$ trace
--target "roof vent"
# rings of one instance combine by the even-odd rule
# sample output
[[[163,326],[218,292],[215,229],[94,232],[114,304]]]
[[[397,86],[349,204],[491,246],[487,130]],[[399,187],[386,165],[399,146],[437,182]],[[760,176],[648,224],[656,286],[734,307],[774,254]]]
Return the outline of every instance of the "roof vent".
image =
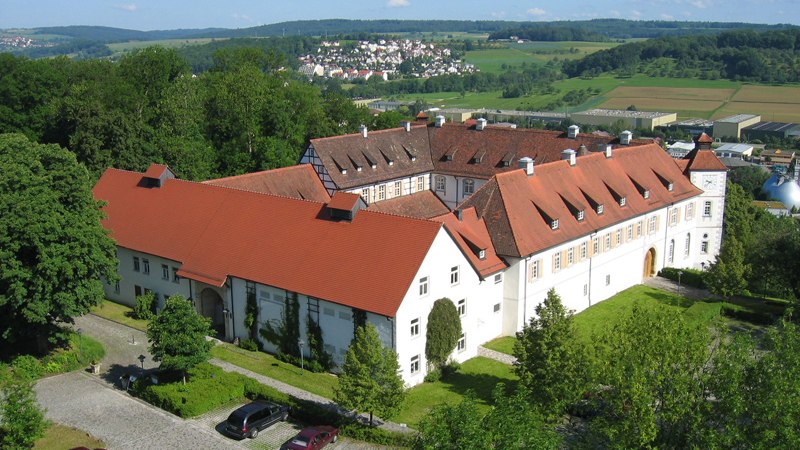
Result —
[[[632,137],[632,132],[627,130],[624,130],[620,135],[620,144],[623,145],[628,145],[631,143]]]
[[[477,118],[476,129],[476,130],[481,131],[485,129],[487,122],[488,121],[484,118],[479,118],[478,120]]]
[[[400,121],[400,126],[405,129],[406,132],[410,132],[411,130],[411,122],[409,121],[402,121],[401,123]]]
[[[568,138],[572,139],[576,139],[580,131],[580,128],[576,125],[572,125],[568,127]]]
[[[366,126],[366,125],[361,124],[363,125],[360,125],[359,130],[363,137],[366,138],[368,137],[368,130]]]
[[[520,168],[525,170],[526,175],[530,176],[534,175],[534,160],[529,157],[524,157],[519,159],[518,163]]]
[[[606,158],[609,159],[612,157],[612,145],[608,144],[605,145],[604,153]]]
[[[581,144],[578,149],[578,156],[585,156],[589,154],[587,147],[583,144]]]
[[[446,119],[445,117],[441,115],[437,115],[435,118],[435,127],[440,128],[441,128],[446,121]]]
[[[568,161],[570,166],[575,166],[576,164],[576,154],[575,150],[571,149],[567,149],[562,151],[561,155],[561,159],[563,160],[567,160]]]

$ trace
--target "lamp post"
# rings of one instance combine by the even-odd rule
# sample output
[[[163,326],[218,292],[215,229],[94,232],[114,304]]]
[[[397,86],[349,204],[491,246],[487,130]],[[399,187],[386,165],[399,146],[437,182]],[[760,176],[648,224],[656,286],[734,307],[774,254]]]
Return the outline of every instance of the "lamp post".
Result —
[[[300,352],[301,366],[301,375],[305,374],[304,373],[304,363],[303,350],[304,342],[302,339],[298,339],[298,343]]]
[[[140,360],[142,375],[144,372],[144,367],[143,365],[146,358],[145,355],[141,354],[138,357],[139,362]]]
[[[79,364],[83,364],[82,340],[82,329],[77,327],[76,331],[79,341]]]
[[[682,271],[678,271],[677,273],[678,277],[678,284],[679,292],[681,289],[681,277],[683,273]]]

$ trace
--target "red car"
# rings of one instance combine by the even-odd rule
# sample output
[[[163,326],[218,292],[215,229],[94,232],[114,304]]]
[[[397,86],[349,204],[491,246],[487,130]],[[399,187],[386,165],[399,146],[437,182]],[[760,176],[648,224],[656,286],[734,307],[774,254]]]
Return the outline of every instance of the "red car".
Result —
[[[317,426],[315,427],[309,427],[302,430],[293,438],[285,444],[282,448],[288,450],[314,450],[322,448],[330,442],[337,442],[339,429],[329,426]]]

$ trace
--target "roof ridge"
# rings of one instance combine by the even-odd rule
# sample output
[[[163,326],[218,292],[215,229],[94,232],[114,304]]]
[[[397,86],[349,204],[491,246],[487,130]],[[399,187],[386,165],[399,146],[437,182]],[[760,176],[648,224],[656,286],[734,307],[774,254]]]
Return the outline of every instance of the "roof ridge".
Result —
[[[349,138],[358,137],[362,135],[356,132],[355,133],[351,133],[333,136],[322,137],[320,138],[311,139],[311,142],[318,142],[328,140],[333,140],[343,138]],[[395,132],[401,131],[405,132],[405,127],[391,127],[393,128],[378,129],[369,131],[369,133],[386,133],[394,131]],[[410,118],[408,122],[412,122],[412,130],[415,128],[412,120]]]
[[[211,184],[204,182],[174,178],[167,181],[174,181],[195,184],[208,188],[212,188],[230,191],[239,191],[262,196],[279,198],[302,202],[305,202],[322,205],[327,204],[324,202],[315,201],[310,199],[300,198],[284,195],[269,193],[247,189],[239,187],[226,186]]]
[[[273,172],[279,172],[293,170],[299,170],[300,167],[302,167],[306,170],[304,166],[312,166],[308,163],[302,163],[300,164],[294,164],[289,166],[281,167],[273,169],[267,169],[254,172],[251,172],[238,175],[233,175],[225,177],[212,179],[200,182],[204,184],[209,184],[212,182],[216,182],[229,180],[234,179],[247,178],[266,173]]]

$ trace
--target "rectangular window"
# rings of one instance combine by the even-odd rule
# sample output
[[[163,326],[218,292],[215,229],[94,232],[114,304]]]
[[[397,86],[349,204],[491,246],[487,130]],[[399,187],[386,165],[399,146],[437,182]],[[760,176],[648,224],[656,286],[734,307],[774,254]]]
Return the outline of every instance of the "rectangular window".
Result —
[[[611,275],[606,275],[605,283],[607,287],[608,285],[609,287],[611,279]]]
[[[410,363],[410,372],[411,374],[415,374],[419,372],[420,368],[420,355],[416,355],[411,358]]]
[[[540,269],[539,265],[541,261],[537,260],[535,261],[531,261],[529,268],[529,282],[532,282],[538,279],[539,279],[540,273]]]
[[[633,236],[633,226],[634,225],[630,224],[627,226],[626,235],[626,240],[628,241],[632,240]]]
[[[344,311],[339,311],[338,315],[340,319],[347,321],[352,321],[352,315],[350,312]]]
[[[586,296],[588,295],[588,284],[584,284],[583,289],[583,295]]]
[[[558,272],[561,268],[561,254],[562,253],[558,252],[554,254],[553,270]]]
[[[457,342],[457,351],[462,352],[466,350],[466,340],[465,333],[462,333],[461,336]]]
[[[420,320],[419,318],[414,318],[416,319],[411,320],[410,331],[411,336],[413,337],[418,336],[420,332],[420,328],[419,324]]]
[[[585,214],[584,210],[581,210],[577,212],[576,218],[579,222],[580,221],[584,220]]]
[[[620,197],[619,201],[619,205],[622,207],[624,207],[626,204],[626,197]]]
[[[674,246],[675,244],[674,239],[670,241],[668,248],[668,261],[669,263],[673,263],[674,259]]]
[[[427,276],[419,279],[419,294],[420,296],[424,296],[428,294],[429,286],[429,279]]]
[[[378,186],[377,195],[377,201],[380,201],[385,200],[386,196],[386,185],[382,184]]]
[[[143,257],[142,262],[143,273],[149,275],[150,271],[150,268],[149,259]]]
[[[457,301],[457,310],[460,316],[462,316],[466,315],[466,299],[462,299]]]
[[[501,283],[503,279],[503,276],[501,272],[500,274],[496,274],[494,277],[494,283],[497,284]]]
[[[619,230],[617,230],[615,234],[615,245],[618,246],[621,244],[622,240],[622,233],[621,229]]]
[[[604,240],[604,251],[609,251],[607,250],[611,249],[611,234],[609,233],[605,235]]]
[[[678,212],[677,208],[673,208],[670,212],[670,217],[669,219],[670,225],[674,225],[673,226],[677,224],[677,212]]]
[[[652,234],[656,232],[656,222],[657,218],[658,217],[654,216],[649,219],[648,226],[648,234]]]
[[[472,179],[465,179],[463,183],[463,194],[465,197],[474,193],[474,180]]]
[[[426,179],[422,176],[418,176],[420,177],[417,177],[417,191],[420,192],[424,190],[425,189],[424,184],[424,180]]]
[[[637,237],[642,235],[642,222],[640,221],[636,223],[636,233]]]
[[[596,210],[598,215],[602,215],[604,211],[604,205],[602,204],[598,204]]]
[[[133,270],[136,272],[140,272],[140,259],[137,257],[133,257]]]
[[[694,202],[687,204],[686,209],[686,218],[689,219],[693,218],[694,212]]]
[[[169,271],[169,266],[165,264],[163,264],[161,265],[162,271],[162,278],[166,280],[169,280],[170,276]]]
[[[687,257],[689,256],[690,252],[691,238],[691,234],[687,234],[685,242],[684,256]]]
[[[121,293],[120,292],[120,284],[118,280],[115,284],[114,291],[117,294]]]
[[[370,192],[369,188],[363,188],[362,191],[361,195],[363,200],[367,203],[370,203],[371,199],[370,198]]]
[[[394,191],[393,195],[396,196],[401,196],[403,195],[402,190],[402,185],[401,181],[395,181],[394,184]]]
[[[569,248],[567,254],[567,262],[568,266],[574,264],[574,248]]]
[[[172,281],[175,283],[180,283],[180,277],[178,274],[178,268],[176,267],[172,267]]]
[[[587,258],[588,249],[586,248],[588,247],[587,242],[583,242],[581,245],[580,250],[580,256],[581,260],[583,260]]]
[[[553,219],[551,223],[551,229],[553,230],[557,230],[559,226],[559,219]]]
[[[501,304],[500,303],[496,303],[494,306],[493,312],[494,311],[496,313],[500,312],[501,308]]]
[[[435,190],[444,193],[446,188],[446,179],[445,177],[441,175],[437,175],[435,178]]]
[[[704,202],[703,215],[705,217],[711,217],[712,211],[712,202],[710,201],[706,201]]]
[[[335,310],[332,308],[328,307],[324,307],[323,310],[323,314],[329,316],[335,316]]]
[[[459,283],[459,266],[453,266],[455,267],[451,267],[450,276],[450,281],[451,285],[454,285]]]
[[[598,237],[594,237],[592,240],[593,250],[593,255],[595,255],[599,253],[599,239]]]
[[[142,287],[137,285],[134,285],[135,297],[139,297],[143,292]]]
[[[706,254],[708,253],[708,241],[705,241],[701,242],[701,253]]]

